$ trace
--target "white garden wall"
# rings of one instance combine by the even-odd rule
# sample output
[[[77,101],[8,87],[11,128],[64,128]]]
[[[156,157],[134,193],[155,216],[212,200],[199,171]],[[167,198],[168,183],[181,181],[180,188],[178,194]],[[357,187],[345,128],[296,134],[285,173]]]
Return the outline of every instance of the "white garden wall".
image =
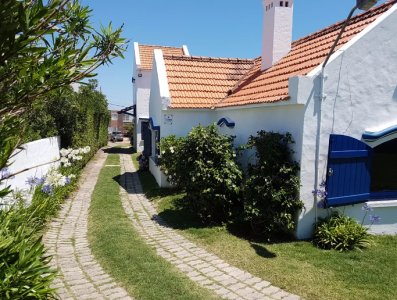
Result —
[[[52,137],[35,141],[22,145],[20,150],[17,149],[10,160],[8,169],[10,173],[15,175],[2,184],[1,187],[10,185],[13,190],[25,190],[29,189],[29,185],[26,182],[29,177],[41,177],[46,174],[47,174],[50,169],[59,167],[60,163],[59,162],[60,156],[59,152],[60,148],[60,137]]]

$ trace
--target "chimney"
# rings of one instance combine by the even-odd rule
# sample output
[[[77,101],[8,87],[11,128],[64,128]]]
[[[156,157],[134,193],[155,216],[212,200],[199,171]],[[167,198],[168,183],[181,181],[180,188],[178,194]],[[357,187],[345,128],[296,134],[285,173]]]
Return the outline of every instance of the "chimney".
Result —
[[[263,37],[262,60],[262,64],[261,71],[266,70],[276,63],[291,50],[293,14],[293,5],[294,0],[281,1],[279,0],[263,0],[264,4],[264,30]]]

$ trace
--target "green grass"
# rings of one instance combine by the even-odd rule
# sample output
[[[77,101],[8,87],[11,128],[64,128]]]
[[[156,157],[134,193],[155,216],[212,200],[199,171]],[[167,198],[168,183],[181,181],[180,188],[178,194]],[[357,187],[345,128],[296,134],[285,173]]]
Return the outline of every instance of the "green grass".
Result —
[[[156,255],[153,249],[146,245],[132,226],[122,207],[119,194],[119,185],[117,181],[120,171],[120,167],[104,167],[101,171],[92,198],[89,220],[89,239],[92,251],[103,267],[117,282],[121,283],[134,298],[139,299],[216,299],[212,294],[194,283],[178,271],[175,267]],[[119,156],[115,154],[110,154],[105,164],[110,165],[119,164]]]
[[[310,242],[300,241],[285,243],[270,244],[258,242],[234,235],[226,227],[203,227],[192,214],[178,205],[184,195],[171,190],[159,189],[150,174],[141,172],[140,176],[142,184],[147,196],[156,204],[159,215],[173,227],[180,230],[183,235],[217,255],[231,264],[271,282],[275,285],[288,291],[299,295],[306,299],[344,299],[374,299],[391,300],[397,299],[397,236],[381,236],[373,237],[374,245],[364,251],[342,252],[322,250],[315,248]]]

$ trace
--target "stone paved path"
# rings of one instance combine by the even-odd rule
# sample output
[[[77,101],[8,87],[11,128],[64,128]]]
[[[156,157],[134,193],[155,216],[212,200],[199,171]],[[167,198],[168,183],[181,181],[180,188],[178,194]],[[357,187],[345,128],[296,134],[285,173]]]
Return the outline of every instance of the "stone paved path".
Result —
[[[103,165],[107,155],[100,150],[96,156],[87,166],[84,171],[80,180],[80,187],[76,194],[70,199],[66,201],[61,210],[58,218],[53,220],[47,233],[44,238],[44,243],[48,250],[48,254],[53,255],[52,266],[58,269],[60,275],[55,281],[53,287],[58,289],[59,298],[63,300],[74,299],[90,299],[94,300],[107,299],[132,299],[123,288],[119,287],[110,276],[106,274],[94,257],[90,250],[87,238],[88,214],[91,199],[91,195],[95,186],[99,173]]]
[[[290,294],[251,274],[230,265],[218,257],[197,246],[179,234],[165,223],[156,213],[155,209],[144,195],[130,155],[121,154],[121,160],[122,174],[121,181],[124,188],[121,192],[123,206],[128,216],[136,229],[148,244],[156,249],[157,254],[173,264],[191,279],[200,285],[213,291],[224,299],[282,299],[289,300],[300,299],[300,297]]]

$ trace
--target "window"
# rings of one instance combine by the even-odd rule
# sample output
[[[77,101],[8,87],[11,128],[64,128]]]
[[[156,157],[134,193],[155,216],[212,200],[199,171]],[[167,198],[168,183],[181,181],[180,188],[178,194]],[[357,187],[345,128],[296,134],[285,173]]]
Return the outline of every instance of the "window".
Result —
[[[280,1],[280,5],[282,8],[284,3],[282,2],[284,1]]]
[[[117,121],[118,119],[118,113],[116,112],[112,112],[111,115],[111,120]]]
[[[332,134],[330,137],[326,183],[327,197],[327,206],[342,206],[365,202],[369,200],[390,199],[397,199],[397,180],[395,175],[397,166],[397,139],[394,139],[372,148],[363,142],[348,136]]]
[[[287,0],[285,3],[285,7],[289,7],[289,2]]]
[[[371,191],[376,192],[397,191],[397,178],[396,174],[397,166],[397,140],[395,139],[379,145],[379,146],[373,148],[372,158],[371,173]]]
[[[123,121],[126,122],[131,122],[132,121],[132,117],[126,114],[123,114]]]

